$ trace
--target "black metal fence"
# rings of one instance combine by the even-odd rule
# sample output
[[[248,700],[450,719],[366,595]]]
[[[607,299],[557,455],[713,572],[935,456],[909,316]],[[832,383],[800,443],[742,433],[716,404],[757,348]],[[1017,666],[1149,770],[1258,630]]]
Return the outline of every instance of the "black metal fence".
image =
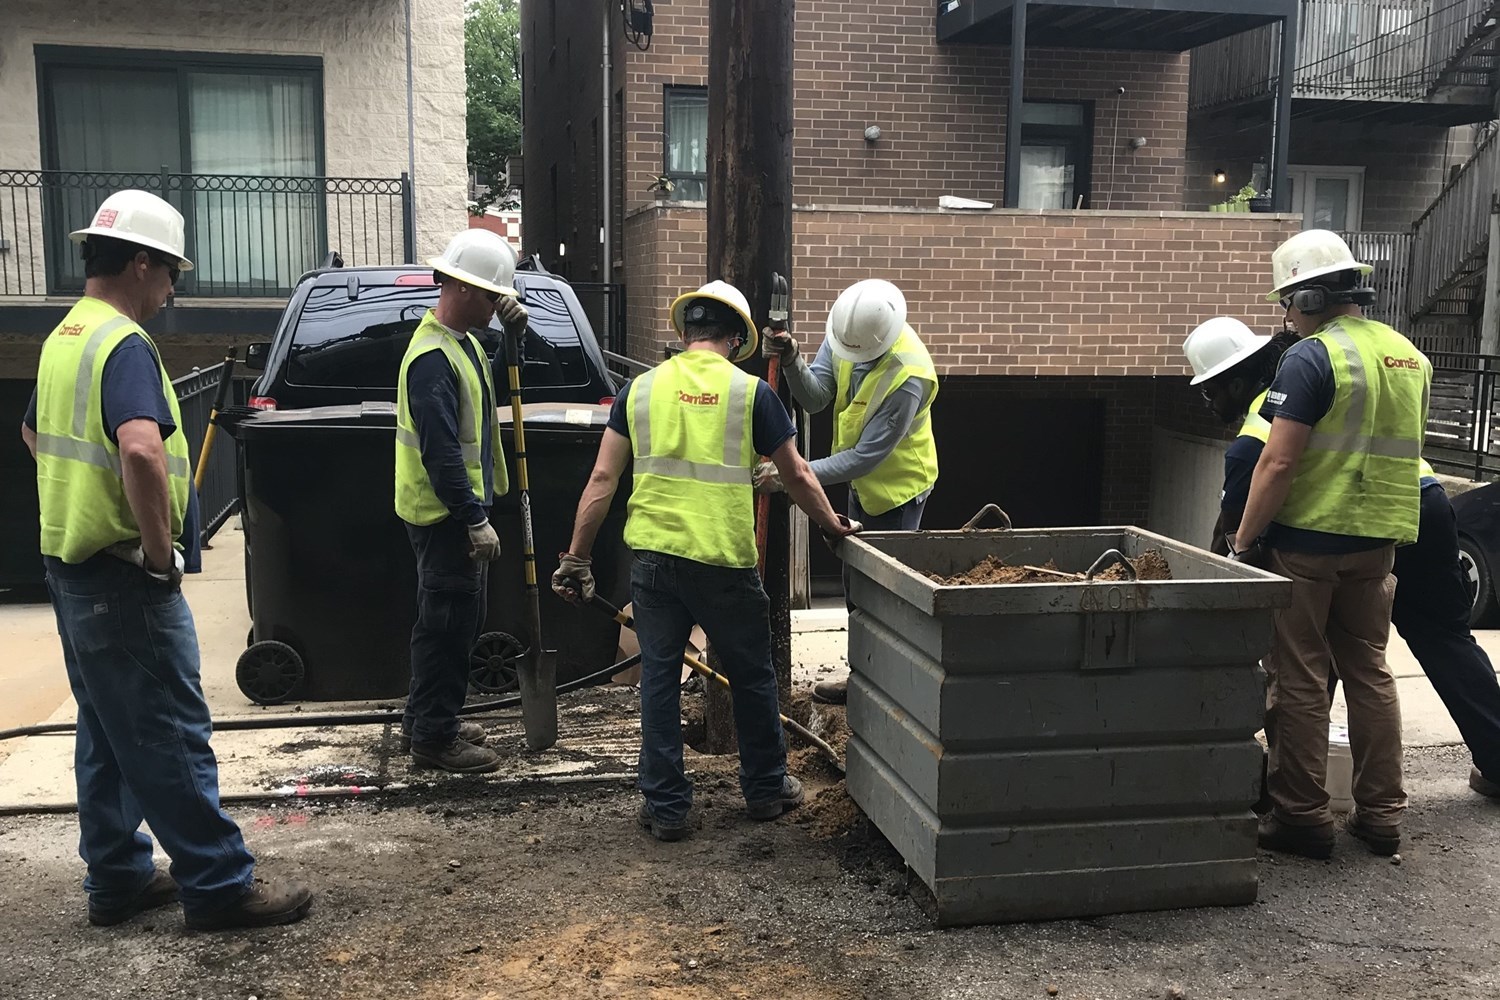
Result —
[[[1434,365],[1434,378],[1429,410],[1425,456],[1440,471],[1466,475],[1476,480],[1490,480],[1500,475],[1500,429],[1497,425],[1497,386],[1500,382],[1500,356],[1492,355],[1435,353],[1430,355]]]
[[[301,273],[318,265],[330,250],[337,250],[348,265],[412,263],[415,256],[413,193],[409,177],[380,178],[286,177],[168,173],[109,173],[0,169],[0,295],[30,296],[75,294],[83,289],[83,264],[67,234],[88,226],[99,203],[115,191],[130,188],[148,190],[170,201],[185,217],[188,254],[196,268],[183,274],[177,293],[185,296],[276,297],[287,295]]]
[[[219,432],[209,458],[199,496],[203,542],[207,544],[219,529],[237,510],[239,499],[237,472],[237,445],[232,437]],[[184,432],[188,439],[190,455],[196,472],[219,385],[226,370],[223,363],[172,381],[180,409]],[[253,377],[232,377],[227,400],[228,405],[244,405],[248,400]]]
[[[624,355],[626,346],[626,306],[625,285],[616,283],[586,282],[569,281],[569,285],[575,292],[588,317],[603,350]]]

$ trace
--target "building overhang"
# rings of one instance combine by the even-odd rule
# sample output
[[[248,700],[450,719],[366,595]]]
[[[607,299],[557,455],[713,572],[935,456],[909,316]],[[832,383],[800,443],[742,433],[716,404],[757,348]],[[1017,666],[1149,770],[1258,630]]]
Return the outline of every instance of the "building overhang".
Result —
[[[1058,48],[1129,50],[1180,52],[1282,20],[1297,13],[1297,0],[1048,0],[1028,3],[1026,41],[1029,46]],[[1014,0],[939,0],[935,31],[939,43],[1010,45]]]

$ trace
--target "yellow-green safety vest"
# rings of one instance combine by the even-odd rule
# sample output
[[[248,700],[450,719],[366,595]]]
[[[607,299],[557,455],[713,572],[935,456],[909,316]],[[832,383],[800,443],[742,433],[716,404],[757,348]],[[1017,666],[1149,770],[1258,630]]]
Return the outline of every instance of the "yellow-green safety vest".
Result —
[[[1250,436],[1264,443],[1268,441],[1271,424],[1259,414],[1266,400],[1268,390],[1262,392],[1252,403],[1246,418],[1239,431],[1239,436]],[[1433,468],[1425,458],[1420,458],[1419,463],[1419,474],[1421,478],[1434,478],[1436,474]]]
[[[1417,539],[1420,497],[1420,464],[1432,373],[1430,362],[1408,339],[1386,325],[1365,318],[1341,317],[1323,326],[1312,338],[1323,342],[1332,364],[1336,392],[1330,410],[1314,425],[1285,502],[1274,520],[1290,527],[1407,543]]]
[[[37,379],[37,468],[42,553],[72,564],[81,563],[113,544],[138,541],[142,534],[125,494],[119,449],[104,430],[102,406],[102,385],[106,361],[117,346],[131,335],[142,336],[156,354],[155,345],[140,326],[103,301],[87,297],[77,303],[43,344]],[[175,429],[163,442],[167,467],[171,533],[174,540],[181,535],[191,487],[190,455],[175,394],[158,356],[162,388]]]
[[[759,379],[742,371],[713,350],[686,350],[638,377],[630,385],[625,405],[633,458],[633,484],[624,539],[633,550],[666,553],[706,564],[749,569],[757,564],[751,473],[755,463],[752,413]]]
[[[928,351],[909,325],[904,329],[891,348],[865,376],[851,400],[849,391],[855,363],[839,359],[836,368],[836,395],[832,450],[835,454],[855,447],[871,414],[910,377],[922,378],[932,385],[914,417],[906,436],[873,471],[851,482],[862,509],[873,516],[886,513],[932,489],[938,475],[937,452],[929,414],[937,393],[937,375]]]
[[[469,481],[475,496],[487,507],[494,499],[484,495],[484,472],[482,462],[484,434],[492,436],[494,496],[508,493],[508,475],[501,445],[492,374],[484,360],[486,356],[477,339],[465,332],[480,363],[478,369],[470,362],[458,340],[429,310],[416,330],[401,364],[398,386],[395,470],[395,511],[402,520],[417,526],[436,524],[450,515],[447,507],[437,496],[423,462],[415,423],[411,414],[407,383],[410,366],[418,358],[432,351],[441,351],[456,374],[460,388],[458,420],[459,441]],[[491,404],[486,412],[484,401],[486,388]]]

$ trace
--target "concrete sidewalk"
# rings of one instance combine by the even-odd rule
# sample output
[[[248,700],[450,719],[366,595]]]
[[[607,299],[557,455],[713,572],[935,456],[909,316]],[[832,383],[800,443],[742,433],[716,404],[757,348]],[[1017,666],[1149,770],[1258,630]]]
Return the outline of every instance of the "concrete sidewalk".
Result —
[[[234,797],[335,785],[385,786],[409,781],[405,759],[395,755],[395,734],[388,725],[219,732],[215,737],[224,795]],[[632,690],[605,689],[562,703],[560,746],[541,754],[525,753],[517,711],[501,712],[485,720],[506,764],[499,780],[523,781],[541,777],[581,781],[621,777],[633,771],[639,735]],[[243,583],[243,536],[233,523],[220,533],[204,560],[205,572],[188,578],[183,588],[195,614],[203,656],[202,683],[214,717],[220,720],[292,713],[391,709],[393,702],[323,703],[265,708],[250,703],[236,687],[234,669],[250,628]],[[51,608],[34,606],[0,606],[0,680],[8,697],[1,727],[75,720],[75,707],[67,691]],[[0,807],[25,805],[61,807],[74,800],[71,735],[34,737],[0,744]],[[794,613],[793,629],[794,683],[799,687],[846,674],[846,614],[840,606]],[[1408,649],[1393,635],[1390,657],[1401,693],[1406,745],[1414,747],[1461,743],[1457,729]],[[1493,660],[1500,661],[1500,630],[1477,633]],[[1333,716],[1340,723],[1346,717],[1341,694]],[[443,780],[423,771],[419,780]]]

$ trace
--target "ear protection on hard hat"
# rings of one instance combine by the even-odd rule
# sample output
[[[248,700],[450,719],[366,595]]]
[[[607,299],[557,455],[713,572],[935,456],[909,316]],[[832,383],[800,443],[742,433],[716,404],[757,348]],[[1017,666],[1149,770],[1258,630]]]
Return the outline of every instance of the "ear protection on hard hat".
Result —
[[[700,297],[688,303],[683,310],[682,318],[685,326],[713,326],[734,331],[729,338],[732,354],[736,353],[745,340],[742,321],[733,308],[719,301]]]
[[[1373,288],[1357,288],[1345,290],[1334,290],[1318,285],[1311,285],[1296,290],[1289,295],[1290,305],[1306,315],[1317,315],[1336,305],[1353,304],[1364,306],[1373,306],[1377,300],[1377,295]]]

